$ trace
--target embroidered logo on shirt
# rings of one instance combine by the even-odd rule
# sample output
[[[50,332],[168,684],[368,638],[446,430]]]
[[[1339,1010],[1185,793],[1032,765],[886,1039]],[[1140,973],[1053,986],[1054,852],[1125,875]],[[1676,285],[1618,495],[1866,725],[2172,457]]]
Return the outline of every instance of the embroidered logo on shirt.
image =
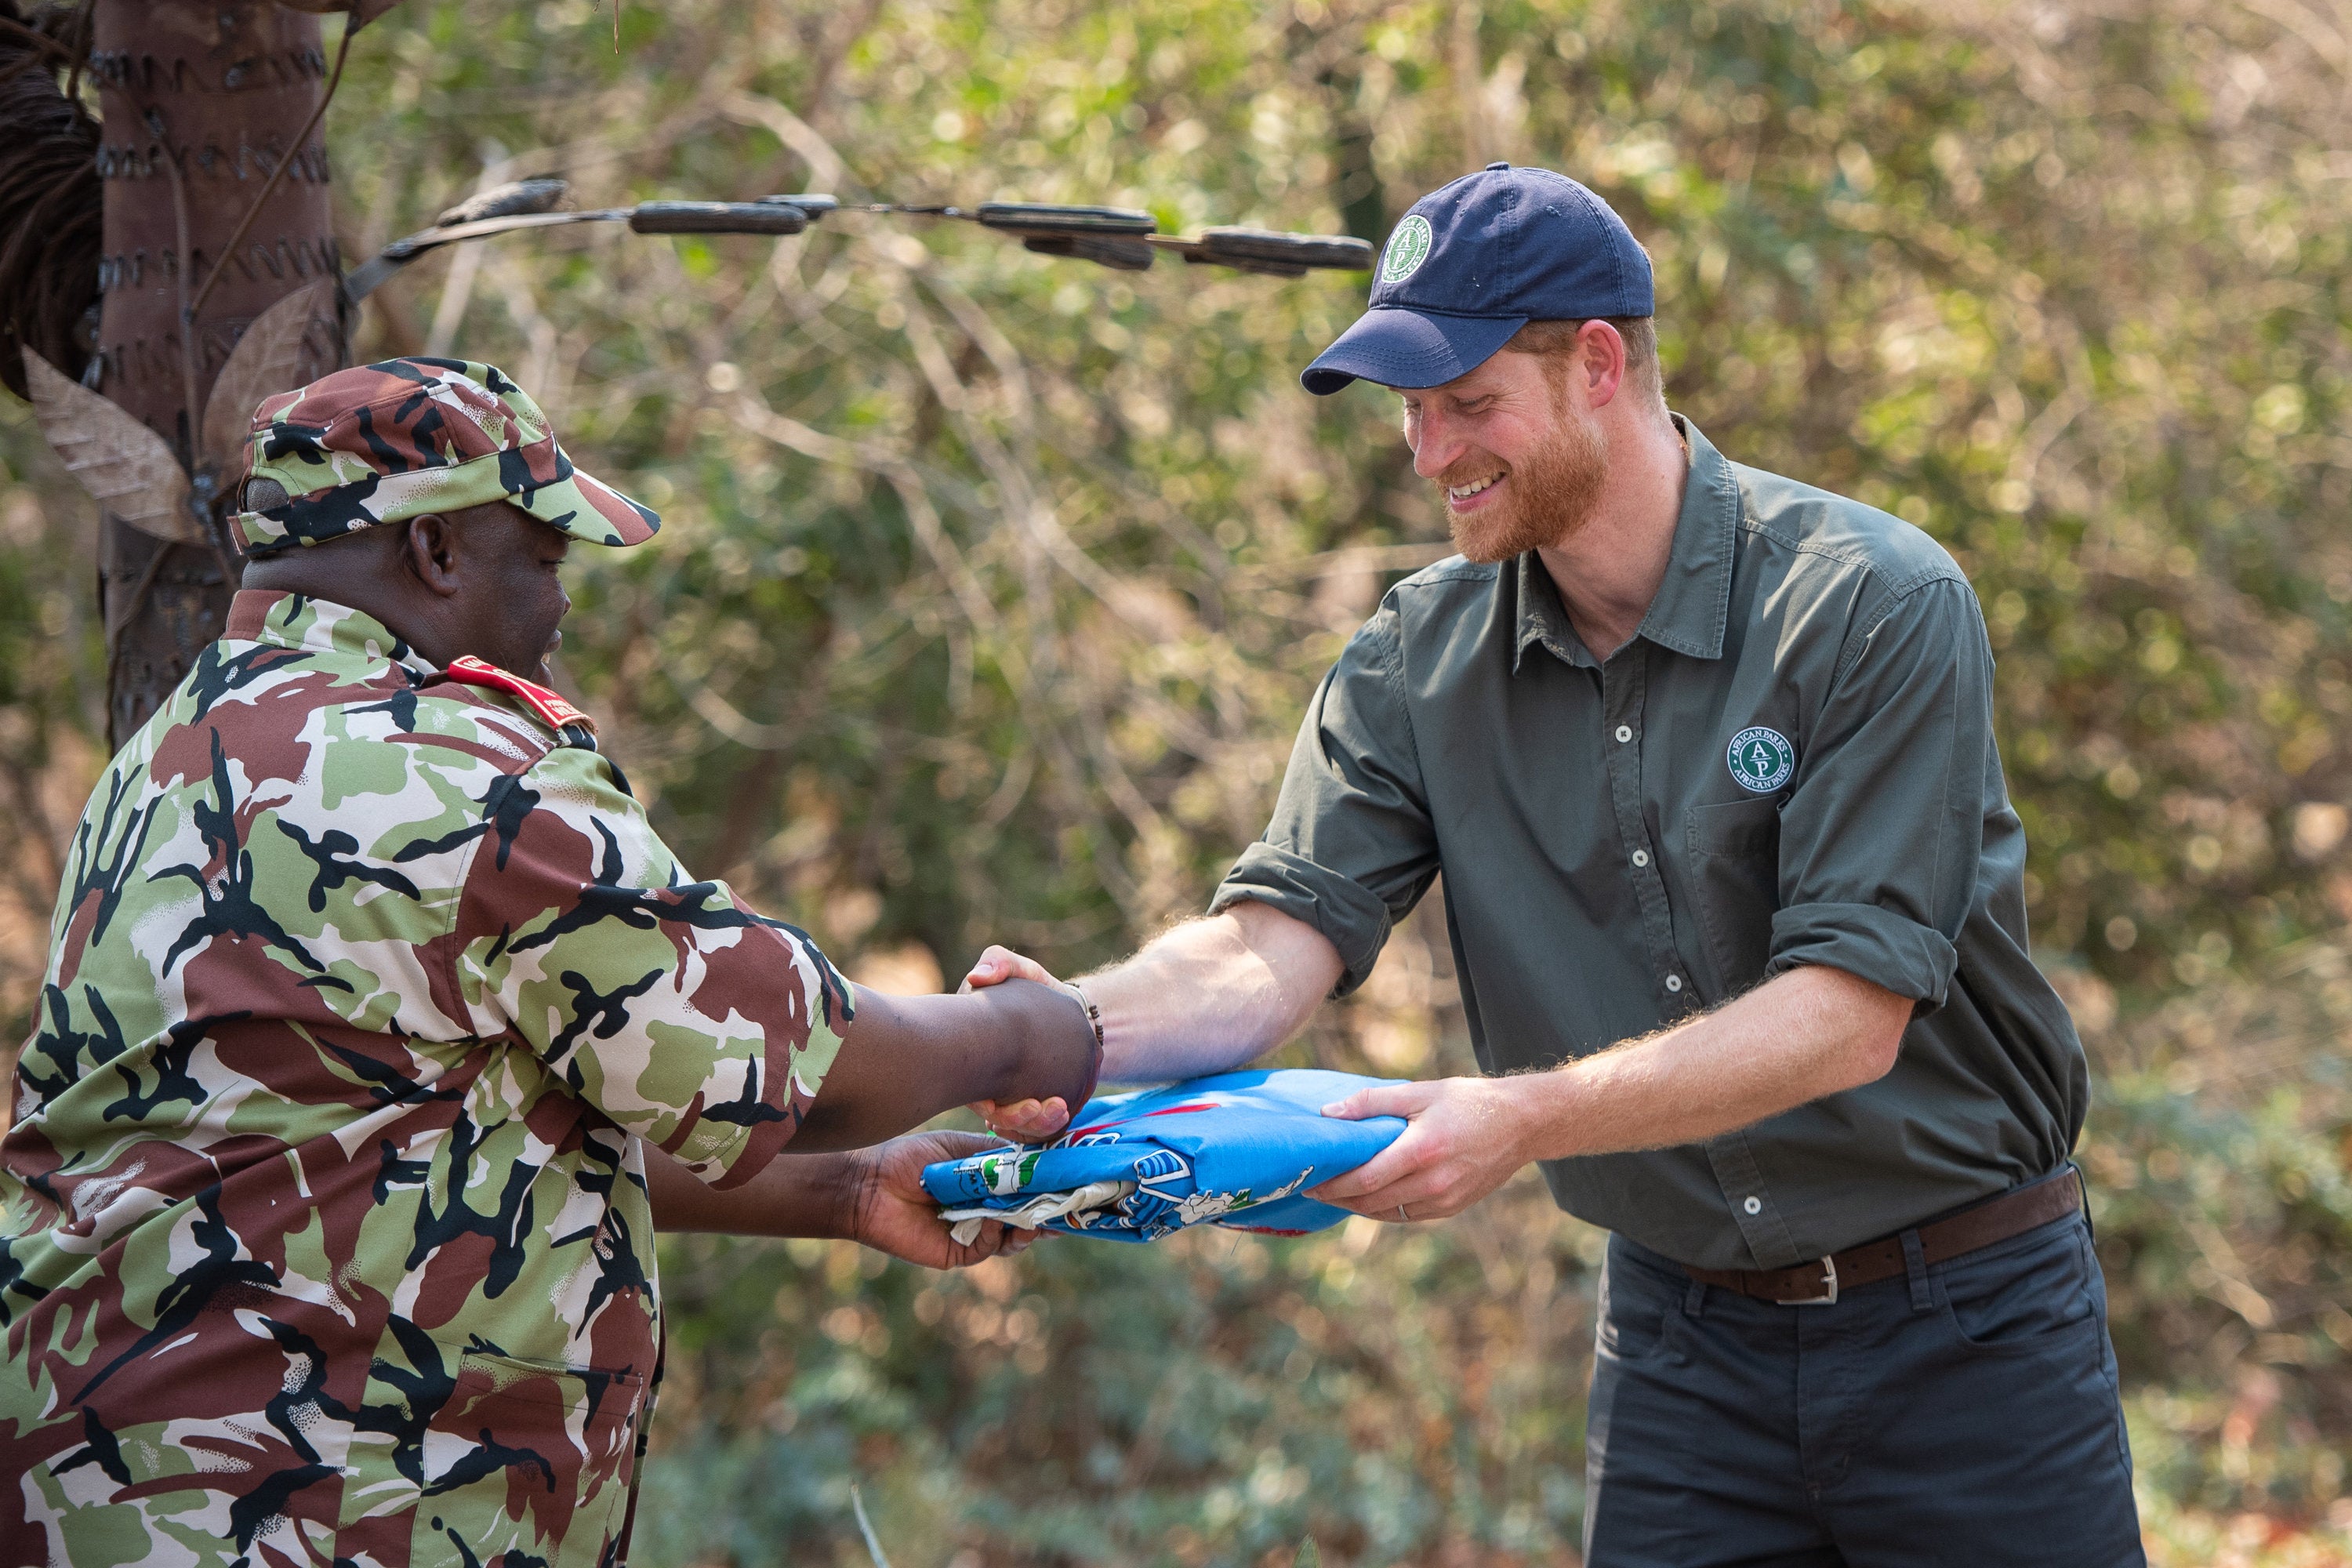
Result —
[[[1796,759],[1793,748],[1782,735],[1769,727],[1748,727],[1733,737],[1727,752],[1727,767],[1734,780],[1744,789],[1756,794],[1770,793],[1785,785],[1792,774]]]
[[[1416,214],[1407,216],[1400,225],[1389,241],[1381,265],[1381,280],[1385,283],[1401,282],[1416,271],[1427,258],[1433,245],[1433,230],[1425,217]]]

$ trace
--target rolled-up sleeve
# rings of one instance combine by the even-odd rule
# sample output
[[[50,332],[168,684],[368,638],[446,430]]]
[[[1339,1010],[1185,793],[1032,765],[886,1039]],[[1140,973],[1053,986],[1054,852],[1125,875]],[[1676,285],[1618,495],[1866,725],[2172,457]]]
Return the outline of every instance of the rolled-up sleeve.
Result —
[[[1367,979],[1395,922],[1410,912],[1437,874],[1437,847],[1402,687],[1398,620],[1392,606],[1385,605],[1354,637],[1314,695],[1298,734],[1269,827],[1239,858],[1213,896],[1212,913],[1244,900],[1258,900],[1314,927],[1333,943],[1346,966],[1333,994],[1345,995]]]
[[[1769,974],[1811,963],[1841,969],[1918,1002],[1919,1016],[1943,1006],[1957,963],[1957,942],[1972,904],[1982,847],[1986,761],[1992,746],[1990,653],[1974,592],[1958,577],[1938,577],[1889,596],[1848,636],[1831,689],[1801,758],[1795,788],[1781,811],[1780,837],[1780,907],[1773,917]]]

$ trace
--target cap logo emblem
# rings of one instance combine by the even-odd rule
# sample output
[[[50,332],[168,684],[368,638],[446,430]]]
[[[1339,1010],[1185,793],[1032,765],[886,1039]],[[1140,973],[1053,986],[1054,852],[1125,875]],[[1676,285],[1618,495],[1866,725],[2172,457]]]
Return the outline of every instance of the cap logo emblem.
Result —
[[[1796,759],[1794,749],[1785,738],[1769,727],[1750,727],[1740,731],[1731,740],[1726,758],[1733,780],[1749,793],[1765,794],[1775,791],[1786,784],[1793,773]]]
[[[1433,246],[1433,234],[1428,219],[1415,213],[1407,216],[1399,226],[1389,240],[1381,265],[1380,279],[1382,283],[1400,283],[1414,273],[1426,259]]]

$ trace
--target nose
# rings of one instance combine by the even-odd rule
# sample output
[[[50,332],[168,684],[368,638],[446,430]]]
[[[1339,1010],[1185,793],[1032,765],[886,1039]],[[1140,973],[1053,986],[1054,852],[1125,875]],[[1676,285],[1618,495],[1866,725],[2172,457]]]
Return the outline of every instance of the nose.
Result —
[[[1412,444],[1415,474],[1423,479],[1433,479],[1444,472],[1462,454],[1467,445],[1444,414],[1425,405],[1419,413],[1417,437]]]

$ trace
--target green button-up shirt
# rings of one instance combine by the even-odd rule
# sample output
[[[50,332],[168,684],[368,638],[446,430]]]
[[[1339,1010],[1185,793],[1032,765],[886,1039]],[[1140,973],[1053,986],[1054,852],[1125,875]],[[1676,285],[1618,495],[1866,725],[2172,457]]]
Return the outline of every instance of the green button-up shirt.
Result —
[[[1213,906],[1256,899],[1320,929],[1345,960],[1341,994],[1365,980],[1387,937],[1440,874],[1466,1019],[1479,1063],[1490,1074],[1551,1066],[1655,1030],[1801,964],[1828,964],[1918,1001],[1895,1067],[1885,1077],[1702,1144],[1545,1163],[1552,1194],[1567,1211],[1696,1267],[1777,1268],[1851,1247],[2055,1170],[2072,1150],[2088,1100],[2085,1058],[2063,1006],[2030,959],[2021,882],[2026,843],[2008,798],[1991,728],[1992,661],[1975,595],[1951,557],[1922,532],[1871,507],[1727,460],[1685,422],[1691,461],[1667,573],[1634,638],[1602,661],[1583,647],[1538,557],[1486,565],[1452,558],[1399,583],[1349,645],[1310,703],[1267,833],[1240,857]]]

